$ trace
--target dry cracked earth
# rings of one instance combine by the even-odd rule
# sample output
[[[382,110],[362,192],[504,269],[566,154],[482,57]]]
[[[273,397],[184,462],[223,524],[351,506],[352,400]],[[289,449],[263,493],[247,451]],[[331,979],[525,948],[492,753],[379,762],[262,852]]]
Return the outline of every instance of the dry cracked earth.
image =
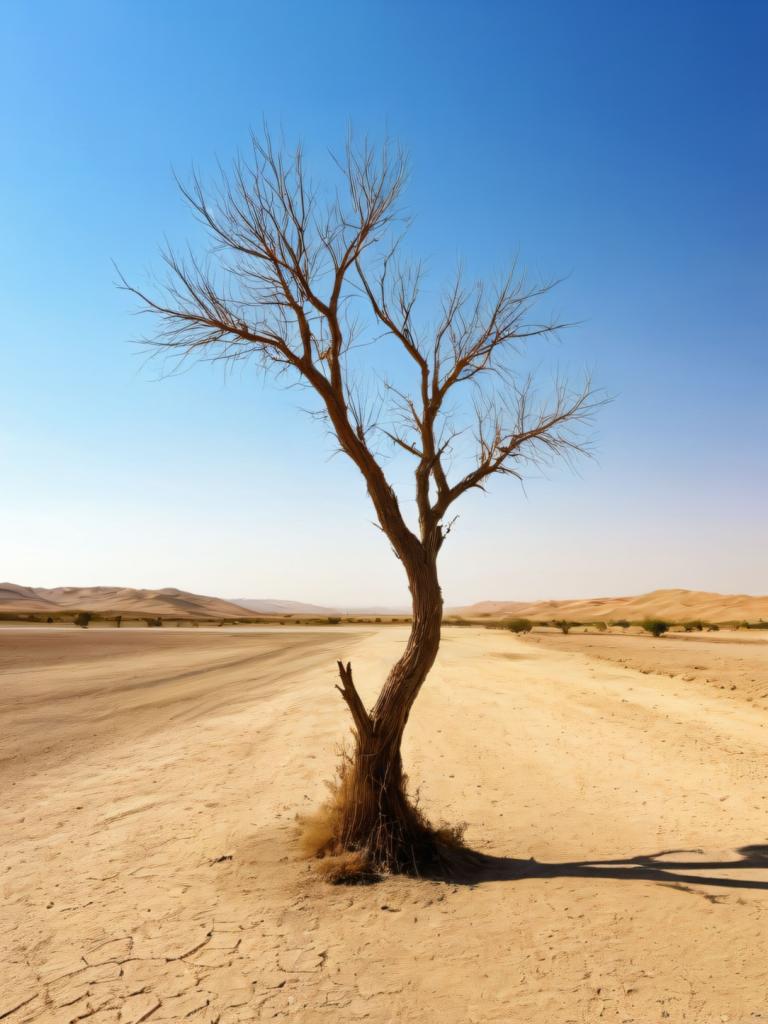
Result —
[[[165,1021],[217,1024],[260,1021],[482,1024],[657,1024],[749,1024],[768,1019],[768,808],[764,785],[768,713],[726,691],[479,629],[448,630],[438,665],[414,712],[404,756],[430,815],[468,823],[468,841],[491,858],[485,875],[458,884],[391,878],[372,886],[339,889],[321,884],[296,849],[296,813],[320,801],[347,719],[333,687],[334,658],[348,655],[369,698],[405,637],[402,628],[249,634],[124,632],[0,632],[2,816],[0,966],[1,1024],[134,1024]]]

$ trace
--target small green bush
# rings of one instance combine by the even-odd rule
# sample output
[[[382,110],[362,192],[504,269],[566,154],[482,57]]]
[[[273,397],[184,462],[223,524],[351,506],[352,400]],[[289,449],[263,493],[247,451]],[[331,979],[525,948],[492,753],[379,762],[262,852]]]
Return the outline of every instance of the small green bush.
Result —
[[[517,634],[524,634],[531,631],[533,624],[530,620],[523,618],[515,618],[504,623],[504,627],[510,631]]]
[[[645,620],[641,623],[642,627],[645,631],[650,633],[655,637],[660,637],[670,629],[669,624],[663,620],[654,618],[650,618]]]
[[[78,612],[74,619],[74,624],[79,627],[85,629],[87,628],[92,618],[92,614],[88,612]]]
[[[594,623],[595,627],[599,632],[603,632],[607,631],[607,623],[601,620]]]
[[[624,629],[629,628],[630,624],[629,620],[623,619],[619,619],[617,620],[613,620],[611,624],[614,626],[619,627]]]

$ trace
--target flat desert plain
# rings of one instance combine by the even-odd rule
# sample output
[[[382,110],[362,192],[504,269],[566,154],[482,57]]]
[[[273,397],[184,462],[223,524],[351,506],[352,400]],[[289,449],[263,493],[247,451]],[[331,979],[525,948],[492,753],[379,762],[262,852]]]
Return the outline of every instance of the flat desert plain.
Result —
[[[349,657],[364,695],[370,699],[406,639],[405,627],[336,627],[312,631],[0,629],[0,783],[2,795],[2,927],[0,931],[0,1018],[3,1024],[292,1021],[301,1022],[500,1022],[526,1024],[768,1021],[768,706],[768,645],[763,637],[706,633],[695,638],[527,637],[479,628],[446,628],[440,658],[414,709],[406,740],[406,763],[429,816],[467,822],[467,841],[486,858],[476,870],[452,882],[394,877],[354,888],[324,886],[297,852],[296,815],[321,801],[348,718],[334,687],[334,658]]]

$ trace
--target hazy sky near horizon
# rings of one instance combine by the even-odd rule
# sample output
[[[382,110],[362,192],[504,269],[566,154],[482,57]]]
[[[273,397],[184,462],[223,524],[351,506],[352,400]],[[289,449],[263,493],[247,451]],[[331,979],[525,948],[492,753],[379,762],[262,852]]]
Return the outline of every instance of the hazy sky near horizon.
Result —
[[[467,497],[441,556],[444,593],[449,605],[488,598],[530,599],[627,593],[674,586],[730,592],[768,593],[768,346],[768,117],[768,5],[761,2],[598,3],[308,2],[10,2],[0,12],[3,159],[0,163],[0,579],[31,585],[171,586],[224,596],[287,598],[344,605],[403,602],[407,595],[399,564],[374,526],[361,481],[302,407],[302,394],[264,383],[256,367],[241,366],[231,375],[205,365],[165,380],[130,341],[149,327],[135,319],[130,297],[116,288],[112,259],[139,284],[159,267],[158,248],[164,237],[182,245],[196,233],[171,176],[226,163],[263,119],[305,142],[310,163],[341,143],[348,123],[378,139],[388,131],[410,150],[412,172],[406,203],[416,218],[408,246],[429,259],[435,286],[460,257],[474,277],[495,274],[516,254],[537,274],[566,277],[555,296],[562,315],[579,323],[546,359],[577,375],[586,367],[614,398],[596,422],[596,459],[533,474],[523,491],[514,481],[498,480],[488,494]],[[408,485],[400,462],[391,467],[399,485]]]

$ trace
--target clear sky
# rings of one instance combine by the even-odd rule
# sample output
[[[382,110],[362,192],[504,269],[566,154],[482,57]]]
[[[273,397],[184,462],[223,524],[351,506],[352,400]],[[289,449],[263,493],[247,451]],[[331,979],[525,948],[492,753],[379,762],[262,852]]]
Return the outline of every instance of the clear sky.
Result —
[[[339,604],[401,603],[406,595],[400,568],[372,521],[362,485],[319,427],[300,411],[300,395],[264,384],[254,368],[228,376],[205,365],[167,380],[127,341],[142,332],[128,295],[117,290],[111,260],[140,283],[154,267],[163,236],[182,244],[195,232],[171,177],[228,160],[263,118],[306,143],[309,159],[342,142],[348,121],[377,138],[388,131],[411,150],[410,209],[416,216],[410,247],[428,258],[437,278],[461,256],[473,274],[493,274],[515,254],[544,275],[568,275],[556,298],[563,315],[583,323],[564,337],[556,356],[567,369],[589,368],[616,400],[598,418],[596,460],[535,475],[525,487],[499,480],[490,494],[469,496],[441,556],[446,602],[629,593],[672,586],[735,592],[768,593],[768,312],[768,64],[768,5],[762,2],[426,2],[67,2],[6,0],[0,11],[0,79],[3,152],[0,174],[0,578],[30,585],[172,586],[225,596],[278,597]]]

